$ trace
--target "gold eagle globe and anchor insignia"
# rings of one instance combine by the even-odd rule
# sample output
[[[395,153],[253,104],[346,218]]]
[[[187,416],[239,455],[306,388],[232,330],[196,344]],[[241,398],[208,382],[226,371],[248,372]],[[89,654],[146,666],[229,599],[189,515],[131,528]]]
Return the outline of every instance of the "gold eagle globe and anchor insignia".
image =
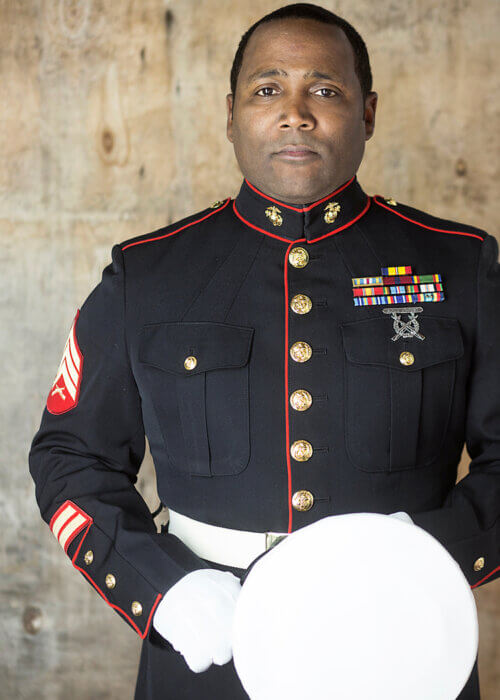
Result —
[[[281,226],[283,222],[283,217],[281,216],[281,212],[275,205],[268,207],[265,211],[266,215],[270,220],[274,226]]]
[[[336,219],[339,212],[340,212],[341,208],[340,204],[337,202],[330,202],[325,206],[325,210],[324,219],[325,223],[329,224],[333,223]]]

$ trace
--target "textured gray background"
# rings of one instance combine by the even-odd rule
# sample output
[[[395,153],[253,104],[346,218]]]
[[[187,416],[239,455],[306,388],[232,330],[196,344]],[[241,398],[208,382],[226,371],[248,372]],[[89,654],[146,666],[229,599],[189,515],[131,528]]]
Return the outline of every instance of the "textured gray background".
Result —
[[[251,3],[233,0],[107,0],[0,0],[0,326],[3,374],[0,429],[1,511],[0,548],[0,694],[2,698],[85,699],[132,698],[141,640],[102,600],[73,568],[38,513],[27,465],[27,454],[75,312],[99,279],[113,243],[147,232],[237,192],[241,179],[225,129],[225,97],[232,58],[241,34],[254,20],[285,3],[255,0]],[[367,41],[378,98],[377,125],[358,175],[365,191],[392,197],[442,216],[477,225],[498,235],[499,104],[498,39],[500,3],[495,0],[344,0],[322,4],[350,20]],[[500,584],[498,580],[474,592],[480,612],[480,674],[484,700],[498,698],[500,690]],[[145,460],[139,486],[152,509],[157,505],[151,461]],[[469,463],[464,453],[461,475]]]

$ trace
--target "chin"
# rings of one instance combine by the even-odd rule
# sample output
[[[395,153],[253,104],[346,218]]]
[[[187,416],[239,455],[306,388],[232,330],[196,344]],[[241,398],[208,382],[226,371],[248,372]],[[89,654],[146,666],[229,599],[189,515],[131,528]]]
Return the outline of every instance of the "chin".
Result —
[[[311,183],[310,178],[306,177],[298,179],[294,178],[289,178],[281,181],[278,186],[280,194],[277,198],[285,202],[294,203],[303,203],[315,201],[317,198],[315,193],[319,191],[318,187],[311,188]]]

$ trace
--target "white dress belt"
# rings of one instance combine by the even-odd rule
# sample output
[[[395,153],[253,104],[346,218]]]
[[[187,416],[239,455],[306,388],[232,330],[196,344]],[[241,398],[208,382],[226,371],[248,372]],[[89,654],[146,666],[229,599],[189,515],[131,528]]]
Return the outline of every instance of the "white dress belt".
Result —
[[[169,508],[169,519],[168,532],[176,536],[197,555],[212,562],[239,568],[246,569],[254,559],[267,550],[281,538],[289,533],[273,532],[259,532],[245,531],[216,526],[202,522],[176,512]]]

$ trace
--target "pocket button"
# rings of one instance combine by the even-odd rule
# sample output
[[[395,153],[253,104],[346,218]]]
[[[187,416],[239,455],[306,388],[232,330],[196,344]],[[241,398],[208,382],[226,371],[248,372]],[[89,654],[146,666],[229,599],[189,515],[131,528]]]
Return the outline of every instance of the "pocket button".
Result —
[[[399,359],[401,364],[408,366],[413,364],[415,359],[413,354],[412,353],[407,351],[403,351],[400,355]]]
[[[194,369],[196,367],[197,363],[197,358],[193,356],[187,356],[184,361],[184,365],[185,369],[190,370]]]

